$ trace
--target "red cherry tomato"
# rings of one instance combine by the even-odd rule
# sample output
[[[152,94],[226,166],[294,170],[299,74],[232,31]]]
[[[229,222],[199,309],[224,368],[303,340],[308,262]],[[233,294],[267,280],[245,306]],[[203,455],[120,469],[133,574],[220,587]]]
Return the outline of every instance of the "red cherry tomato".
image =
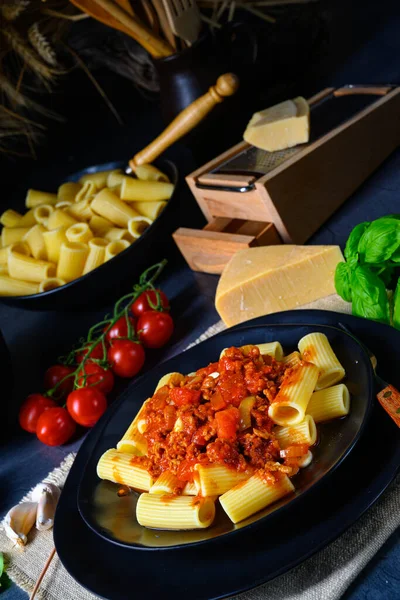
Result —
[[[68,397],[67,402],[67,409],[70,415],[77,423],[86,427],[92,427],[99,419],[103,415],[107,408],[107,401],[105,395],[95,387],[83,387],[73,391]]]
[[[121,338],[128,338],[128,329],[127,322],[125,316],[121,316],[115,323],[107,333],[106,336],[107,341],[110,342],[114,339]],[[132,332],[135,333],[135,319],[129,315],[129,320],[132,326]]]
[[[45,444],[51,446],[56,446],[64,444],[66,442],[72,437],[76,430],[76,425],[66,409],[61,407],[54,407],[44,411],[39,418],[36,431],[38,439]]]
[[[143,366],[145,359],[145,353],[143,347],[140,343],[134,342],[130,340],[115,340],[110,347],[108,351],[108,360],[111,365],[113,372],[120,377],[129,378],[137,374]]]
[[[217,432],[218,438],[222,439],[231,440],[235,439],[237,430],[238,429],[240,416],[239,410],[235,407],[230,407],[215,414],[215,417],[217,425]]]
[[[54,365],[48,369],[45,373],[44,380],[44,386],[46,390],[52,389],[54,387],[68,375],[74,372],[74,369],[68,366],[62,365]],[[59,385],[53,395],[56,399],[60,399],[66,397],[73,390],[74,382],[74,377],[69,377]]]
[[[169,302],[167,296],[159,289],[155,290],[149,290],[139,295],[139,296],[131,306],[131,310],[134,315],[138,317],[145,312],[154,310],[157,308],[161,310],[168,310],[169,306]]]
[[[41,394],[38,393],[29,395],[21,407],[19,413],[19,423],[21,428],[31,433],[36,433],[38,419],[44,411],[57,406],[56,402],[50,398],[44,396]]]
[[[86,386],[94,387],[106,395],[113,389],[114,383],[114,375],[110,369],[105,369],[96,363],[88,360],[84,364],[79,371],[78,385],[83,387]],[[85,381],[84,375],[86,375],[86,379]]]
[[[153,311],[147,311],[140,316],[137,325],[137,329],[140,341],[147,347],[152,348],[159,348],[165,345],[170,338],[173,332],[174,326],[172,318],[169,313]]]
[[[103,347],[101,342],[100,342],[95,346],[90,354],[90,358],[93,359],[103,359]],[[76,361],[78,364],[81,363],[84,358],[87,354],[91,344],[86,344],[86,347],[82,350],[76,354]]]

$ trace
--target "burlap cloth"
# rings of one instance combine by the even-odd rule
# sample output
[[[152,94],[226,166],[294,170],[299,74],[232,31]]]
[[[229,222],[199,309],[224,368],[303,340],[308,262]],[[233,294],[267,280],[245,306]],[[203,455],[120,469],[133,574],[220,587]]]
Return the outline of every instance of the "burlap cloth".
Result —
[[[334,600],[338,599],[400,524],[400,475],[392,484],[379,501],[353,526],[334,542],[314,556],[286,574],[254,590],[235,597],[239,600]],[[11,543],[0,527],[0,550],[4,551],[9,561],[7,573],[14,582],[29,593],[32,589],[53,547],[52,531],[39,532],[32,530],[28,544],[23,551],[12,547]],[[97,597],[82,588],[66,571],[55,555],[36,598],[48,600],[93,600]],[[349,305],[335,295],[300,308],[315,308],[349,313]],[[74,454],[69,454],[60,466],[51,472],[45,480],[62,486],[74,461]],[[222,322],[218,322],[202,334],[195,344],[223,330],[224,326]],[[30,494],[22,500],[29,500]]]

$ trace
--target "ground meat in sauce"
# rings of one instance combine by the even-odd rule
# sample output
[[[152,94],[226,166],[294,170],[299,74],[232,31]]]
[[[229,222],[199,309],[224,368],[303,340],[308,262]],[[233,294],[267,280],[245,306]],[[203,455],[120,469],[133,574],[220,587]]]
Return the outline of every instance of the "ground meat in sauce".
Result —
[[[176,475],[180,466],[199,462],[221,464],[239,470],[265,469],[271,478],[279,471],[279,446],[272,432],[274,424],[267,414],[269,406],[276,396],[285,374],[285,366],[268,356],[261,357],[258,347],[246,346],[243,350],[236,348],[228,348],[219,361],[201,369],[181,381],[180,386],[196,391],[201,391],[200,402],[196,397],[194,403],[176,406],[169,395],[169,386],[162,386],[146,405],[143,416],[145,423],[145,436],[148,447],[148,457],[134,457],[134,462],[143,464],[155,478],[167,469]],[[252,429],[240,432],[238,420],[236,437],[222,440],[218,436],[218,424],[223,412],[215,419],[215,414],[232,406],[238,408],[244,398],[255,395],[256,400],[251,410]],[[287,471],[292,467],[282,466],[282,470]]]

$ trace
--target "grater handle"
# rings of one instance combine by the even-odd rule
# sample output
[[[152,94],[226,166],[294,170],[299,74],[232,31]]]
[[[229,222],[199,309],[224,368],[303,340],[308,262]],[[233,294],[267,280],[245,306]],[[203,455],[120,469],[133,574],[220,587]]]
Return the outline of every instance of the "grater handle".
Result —
[[[348,85],[337,89],[333,92],[334,96],[338,97],[350,95],[375,95],[384,96],[392,90],[394,86],[390,85],[386,85],[382,86],[371,84],[366,84],[364,85]]]

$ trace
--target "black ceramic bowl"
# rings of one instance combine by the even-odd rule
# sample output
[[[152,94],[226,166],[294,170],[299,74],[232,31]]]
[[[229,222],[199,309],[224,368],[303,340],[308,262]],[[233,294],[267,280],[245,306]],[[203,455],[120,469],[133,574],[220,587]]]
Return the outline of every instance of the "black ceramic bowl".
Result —
[[[154,262],[161,260],[165,256],[159,253],[162,245],[177,224],[172,216],[178,212],[176,206],[178,202],[177,190],[178,184],[178,172],[176,167],[171,161],[161,160],[154,163],[159,169],[166,173],[175,187],[173,194],[162,212],[153,223],[132,245],[112,259],[89,273],[55,290],[27,296],[0,297],[3,303],[28,309],[54,310],[74,308],[91,304],[100,304],[105,302],[108,296],[116,297],[127,289],[127,285],[133,284],[140,273]],[[125,168],[126,163],[118,162],[110,162],[93,167],[89,167],[66,178],[65,181],[78,181],[84,174],[119,168]]]
[[[327,479],[354,447],[365,425],[372,406],[374,386],[373,372],[369,359],[362,346],[351,336],[339,329],[318,325],[279,325],[249,326],[220,334],[153,369],[131,385],[120,399],[97,425],[98,437],[97,442],[83,472],[78,494],[78,508],[83,519],[97,534],[111,542],[127,547],[145,550],[166,549],[207,542],[241,531],[245,528],[258,526],[264,521],[295,507],[300,499],[327,483]],[[135,492],[121,498],[117,496],[118,485],[99,479],[96,473],[96,466],[101,455],[109,448],[114,448],[130,424],[144,400],[152,395],[161,376],[169,372],[189,373],[218,359],[221,350],[225,347],[279,340],[286,353],[295,350],[301,337],[315,331],[325,333],[346,372],[345,382],[351,394],[351,411],[347,417],[318,425],[319,442],[312,450],[314,458],[310,466],[302,470],[293,480],[296,490],[294,495],[290,495],[239,523],[234,526],[217,503],[217,515],[213,524],[207,529],[188,531],[172,531],[147,529],[137,523],[135,515],[136,502],[139,494]]]

